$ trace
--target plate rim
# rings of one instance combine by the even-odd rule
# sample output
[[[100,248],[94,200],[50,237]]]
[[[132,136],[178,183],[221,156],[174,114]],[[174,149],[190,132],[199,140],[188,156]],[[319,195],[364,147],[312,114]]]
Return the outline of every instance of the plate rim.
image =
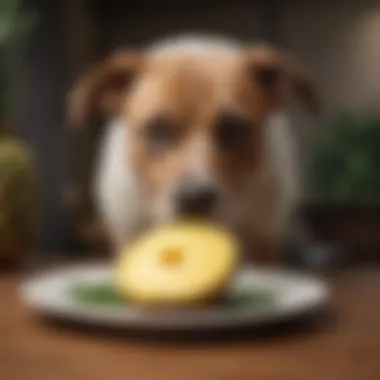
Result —
[[[101,263],[103,264],[80,264],[44,271],[42,270],[29,276],[20,283],[20,296],[27,308],[38,314],[63,320],[67,320],[93,326],[110,328],[157,330],[164,330],[215,329],[248,326],[258,326],[269,324],[307,314],[317,310],[327,304],[330,298],[329,288],[326,281],[316,275],[297,270],[273,267],[269,268],[259,268],[252,265],[244,266],[239,272],[238,276],[256,274],[286,277],[291,277],[293,281],[305,281],[314,286],[315,293],[314,298],[309,300],[307,304],[284,308],[265,310],[261,312],[253,311],[249,308],[245,309],[225,311],[221,313],[211,309],[199,311],[194,314],[197,318],[180,318],[180,313],[173,319],[173,313],[167,312],[160,314],[128,306],[122,311],[118,308],[117,312],[103,311],[78,308],[60,307],[56,304],[50,304],[42,302],[32,295],[34,289],[48,278],[70,277],[75,273],[79,273],[84,270],[88,272],[100,271],[109,272],[113,265]]]

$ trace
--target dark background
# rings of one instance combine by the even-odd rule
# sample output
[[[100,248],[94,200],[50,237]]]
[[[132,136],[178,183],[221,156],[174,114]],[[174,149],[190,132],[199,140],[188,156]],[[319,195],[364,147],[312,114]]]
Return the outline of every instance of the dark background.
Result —
[[[330,113],[343,107],[350,109],[370,106],[379,99],[377,77],[369,79],[362,73],[369,73],[380,61],[379,55],[375,51],[375,34],[380,38],[380,27],[374,26],[374,22],[380,24],[380,9],[378,1],[312,1],[279,0],[261,1],[160,1],[155,4],[151,1],[121,1],[35,0],[34,5],[39,14],[40,19],[36,29],[31,32],[14,72],[15,132],[32,146],[37,155],[43,204],[43,228],[42,249],[52,251],[74,251],[81,248],[67,203],[67,190],[72,178],[86,176],[84,167],[91,161],[93,146],[85,149],[80,149],[80,137],[70,134],[65,119],[66,94],[74,80],[94,61],[106,55],[109,51],[119,47],[137,47],[168,35],[184,32],[205,32],[220,33],[248,41],[266,40],[295,52],[305,61],[318,81],[326,101],[326,112]],[[364,68],[361,59],[365,53],[368,64]],[[94,133],[86,139],[97,141]],[[302,124],[310,125],[310,120],[304,121],[301,116]],[[364,33],[368,34],[364,40],[359,40]]]

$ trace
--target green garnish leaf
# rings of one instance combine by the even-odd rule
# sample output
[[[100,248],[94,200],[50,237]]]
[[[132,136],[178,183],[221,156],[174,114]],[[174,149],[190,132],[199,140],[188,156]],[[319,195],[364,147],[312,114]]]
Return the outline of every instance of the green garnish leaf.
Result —
[[[71,297],[76,303],[84,306],[101,307],[110,307],[114,308],[118,307],[122,307],[127,304],[127,300],[119,293],[111,281],[107,281],[87,283],[76,281],[70,290]],[[215,306],[226,308],[254,308],[258,310],[261,310],[272,306],[274,302],[274,296],[272,292],[263,290],[254,290],[245,290],[237,291],[221,299]]]
[[[72,287],[71,292],[72,296],[74,300],[80,303],[88,305],[101,306],[120,306],[126,303],[125,299],[121,296],[111,282],[103,281],[104,282],[92,283],[77,283]]]

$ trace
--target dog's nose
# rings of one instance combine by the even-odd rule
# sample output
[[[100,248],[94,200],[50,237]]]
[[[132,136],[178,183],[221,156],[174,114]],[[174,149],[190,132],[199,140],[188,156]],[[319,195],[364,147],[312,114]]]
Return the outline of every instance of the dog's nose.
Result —
[[[207,214],[211,212],[215,205],[218,197],[217,189],[214,185],[207,183],[184,182],[178,187],[176,195],[176,201],[178,205],[180,212],[186,214]]]

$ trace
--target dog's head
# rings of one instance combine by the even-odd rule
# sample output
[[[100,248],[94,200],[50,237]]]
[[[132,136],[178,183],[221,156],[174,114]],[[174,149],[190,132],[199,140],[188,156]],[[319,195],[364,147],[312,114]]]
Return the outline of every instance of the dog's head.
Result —
[[[153,201],[152,213],[158,218],[166,218],[181,214],[205,213],[210,214],[237,204],[260,166],[264,145],[265,126],[267,118],[294,99],[299,98],[314,110],[317,106],[317,98],[312,84],[308,77],[289,57],[266,45],[259,45],[244,49],[207,50],[190,53],[172,51],[160,54],[147,54],[135,52],[122,52],[114,55],[88,73],[75,88],[71,97],[71,120],[78,125],[84,123],[95,107],[109,115],[122,117],[125,121],[128,149],[135,175]]]

